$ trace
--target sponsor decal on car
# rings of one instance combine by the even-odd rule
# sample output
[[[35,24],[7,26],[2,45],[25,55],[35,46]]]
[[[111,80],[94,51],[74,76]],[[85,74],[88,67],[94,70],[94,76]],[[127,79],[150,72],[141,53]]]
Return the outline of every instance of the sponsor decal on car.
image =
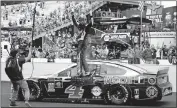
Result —
[[[152,98],[157,97],[158,93],[158,92],[157,88],[153,86],[149,86],[146,90],[146,95],[150,98]]]
[[[55,88],[63,88],[63,84],[62,81],[58,81],[60,82],[55,82]]]
[[[82,86],[75,86],[71,85],[69,86],[65,89],[65,93],[70,95],[67,97],[69,98],[82,98],[84,91],[84,89],[82,89]]]
[[[48,83],[48,92],[55,92],[55,84],[53,83]]]
[[[164,90],[163,96],[164,94],[164,96],[172,93],[172,90],[167,88]]]
[[[98,86],[94,86],[91,91],[92,94],[97,97],[101,95],[102,91],[102,89]]]
[[[134,97],[135,99],[139,99],[139,89],[134,89]]]
[[[105,76],[104,79],[104,84],[145,84],[145,77],[144,76],[132,77],[127,77],[113,76]]]

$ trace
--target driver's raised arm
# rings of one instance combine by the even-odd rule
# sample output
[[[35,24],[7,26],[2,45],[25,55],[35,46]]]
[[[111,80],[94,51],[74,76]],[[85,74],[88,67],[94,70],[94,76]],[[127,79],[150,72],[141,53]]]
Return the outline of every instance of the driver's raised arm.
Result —
[[[71,12],[73,24],[78,28],[79,25],[76,21],[74,17],[74,12],[73,11]]]
[[[31,61],[30,60],[32,57],[32,45],[30,45],[28,56],[25,58],[25,62]]]

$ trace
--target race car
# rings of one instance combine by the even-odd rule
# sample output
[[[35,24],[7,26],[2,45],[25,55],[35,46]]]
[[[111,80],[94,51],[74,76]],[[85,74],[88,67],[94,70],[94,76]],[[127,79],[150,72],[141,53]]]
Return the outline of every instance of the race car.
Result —
[[[73,64],[62,70],[47,76],[34,77],[26,79],[28,83],[30,90],[30,100],[41,101],[47,99],[58,100],[56,99],[63,100],[85,102],[98,101],[102,101],[108,104],[117,104],[117,105],[130,103],[133,100],[151,100],[155,101],[157,100],[161,100],[163,96],[172,95],[172,85],[169,81],[168,70],[169,70],[168,66],[167,68],[160,69],[156,72],[149,72],[146,70],[136,66],[114,61],[90,60],[89,59],[88,64],[90,70],[90,74],[88,75],[79,76],[77,73],[77,64]],[[24,100],[22,91],[20,89],[18,97],[20,100]]]

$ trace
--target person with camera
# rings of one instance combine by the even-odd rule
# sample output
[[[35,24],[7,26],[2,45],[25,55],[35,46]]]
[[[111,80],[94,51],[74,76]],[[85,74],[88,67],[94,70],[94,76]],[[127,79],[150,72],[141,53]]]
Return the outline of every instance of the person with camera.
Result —
[[[29,52],[27,57],[25,57],[25,54],[23,50],[18,48],[14,49],[11,50],[9,56],[6,61],[6,64],[5,71],[10,80],[12,84],[13,90],[12,89],[12,94],[10,99],[11,103],[10,101],[10,107],[15,107],[17,106],[16,101],[18,95],[19,89],[20,88],[22,89],[24,96],[25,100],[25,104],[27,107],[31,107],[30,103],[29,105],[29,101],[30,93],[29,88],[27,83],[23,76],[22,69],[23,71],[23,64],[29,61],[30,61],[30,60],[32,56],[32,47],[30,44]]]

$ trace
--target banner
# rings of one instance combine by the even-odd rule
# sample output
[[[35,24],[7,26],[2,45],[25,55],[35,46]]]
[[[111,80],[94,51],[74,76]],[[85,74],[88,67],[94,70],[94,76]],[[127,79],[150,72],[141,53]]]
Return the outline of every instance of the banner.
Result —
[[[172,6],[174,7],[164,8],[162,14],[163,27],[168,28],[174,29],[174,28],[176,25],[176,18],[177,16],[176,15],[177,11],[176,10],[177,6]]]
[[[166,47],[171,47],[169,46],[174,45],[175,47],[176,43],[176,38],[175,40],[176,36],[176,32],[146,32],[145,35],[146,38],[147,36],[150,43],[151,45],[152,43],[155,47],[159,46],[160,47],[164,45],[168,46]]]
[[[166,37],[171,37],[169,38],[174,37],[175,39],[176,35],[176,32],[148,32],[147,35],[148,33],[148,37],[156,37],[160,38],[161,36],[161,38]]]
[[[121,40],[127,43],[129,43],[130,39],[130,33],[113,33],[111,34],[103,34],[102,37],[104,41],[116,40],[114,41],[118,40]]]

